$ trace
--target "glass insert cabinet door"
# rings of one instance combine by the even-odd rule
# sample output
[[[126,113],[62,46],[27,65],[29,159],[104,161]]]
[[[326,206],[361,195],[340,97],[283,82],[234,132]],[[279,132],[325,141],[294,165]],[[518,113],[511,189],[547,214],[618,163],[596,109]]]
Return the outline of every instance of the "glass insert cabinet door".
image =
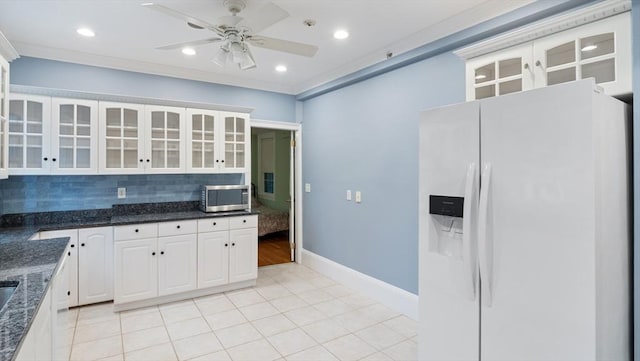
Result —
[[[246,166],[247,137],[249,124],[248,116],[230,113],[223,113],[222,116],[224,120],[224,154],[223,165],[226,170],[235,169],[244,169]]]
[[[631,89],[630,54],[631,44],[629,34],[628,13],[595,22],[586,26],[559,33],[551,37],[534,41],[534,56],[536,87],[553,85],[581,79],[592,78],[604,89],[607,94],[616,95],[625,93],[625,89]]]
[[[477,58],[471,61],[467,62],[467,100],[473,100],[480,99],[522,91],[533,87],[531,56],[531,45],[513,47],[497,53]]]
[[[150,163],[152,160],[144,155],[144,147],[142,138],[144,134],[143,128],[144,122],[144,105],[100,102],[99,115],[100,131],[100,172],[109,173],[138,173],[144,169],[146,163]]]
[[[188,141],[187,170],[193,172],[216,169],[220,164],[219,138],[220,118],[218,112],[205,110],[187,109],[187,136]]]
[[[84,174],[97,172],[98,137],[97,124],[98,102],[85,100],[52,98],[52,114],[53,118],[52,127],[52,172],[67,174],[80,173]]]
[[[145,161],[146,171],[161,173],[183,172],[185,170],[184,163],[185,155],[182,148],[184,140],[185,124],[185,110],[181,108],[154,106],[146,106],[145,111],[146,115],[145,128],[147,139],[146,155],[150,161]]]
[[[50,148],[51,106],[51,101],[49,97],[19,94],[11,94],[9,104],[8,127],[8,165],[12,174],[45,174],[50,171],[52,163],[58,159],[53,156]]]

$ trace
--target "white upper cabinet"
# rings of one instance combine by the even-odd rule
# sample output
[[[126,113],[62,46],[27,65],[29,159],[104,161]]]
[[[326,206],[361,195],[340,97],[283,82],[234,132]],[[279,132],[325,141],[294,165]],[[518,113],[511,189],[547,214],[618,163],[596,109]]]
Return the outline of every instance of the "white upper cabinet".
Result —
[[[8,111],[9,105],[8,101],[9,93],[9,63],[0,55],[0,179],[7,178],[8,174]]]
[[[98,133],[97,124],[98,102],[94,101],[74,99],[52,98],[52,135],[51,139],[52,165],[52,173],[67,174],[90,174],[97,173],[98,147]]]
[[[145,167],[144,130],[144,105],[134,104],[100,102],[99,107],[100,141],[99,152],[99,173],[115,173],[119,174],[130,173],[142,173]]]
[[[186,169],[185,165],[184,136],[186,128],[185,125],[185,109],[181,108],[160,106],[145,106],[145,134],[146,138],[145,145],[145,168],[147,173],[184,173]]]
[[[250,138],[249,131],[249,117],[245,114],[241,114],[225,112],[221,112],[221,116],[224,121],[224,152],[221,160],[221,167],[227,171],[235,170],[238,171],[244,171],[246,167],[248,154],[248,138]]]
[[[596,83],[603,88],[605,93],[613,96],[626,95],[632,93],[631,72],[631,26],[629,1],[615,1],[597,3],[591,7],[537,24],[458,50],[454,53],[466,59],[466,100],[480,99],[587,78],[595,78]],[[598,18],[603,19],[575,26]]]
[[[187,143],[188,147],[187,154],[187,170],[192,173],[205,172],[224,172],[228,173],[243,172],[247,169],[246,153],[249,148],[249,118],[247,114],[195,109],[187,109]]]
[[[9,134],[8,159],[9,170],[11,174],[46,174],[50,173],[53,156],[50,146],[51,132],[51,98],[33,95],[17,94],[11,94],[9,104],[9,125],[8,130]]]

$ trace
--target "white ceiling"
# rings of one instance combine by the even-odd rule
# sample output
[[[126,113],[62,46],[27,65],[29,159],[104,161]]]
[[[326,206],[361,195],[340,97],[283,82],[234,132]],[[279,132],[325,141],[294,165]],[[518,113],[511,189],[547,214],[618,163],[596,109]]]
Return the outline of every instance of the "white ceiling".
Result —
[[[378,62],[384,61],[389,51],[396,55],[529,3],[534,0],[272,0],[291,16],[262,31],[261,35],[316,45],[320,48],[315,57],[309,58],[253,47],[252,51],[258,66],[255,70],[241,71],[231,65],[221,69],[211,61],[217,48],[216,43],[197,47],[197,55],[191,57],[184,55],[178,50],[155,50],[158,46],[207,38],[216,35],[210,31],[192,29],[179,20],[141,6],[142,0],[0,0],[0,29],[21,55],[44,58],[249,87],[259,89],[295,94]],[[155,2],[214,24],[219,17],[229,15],[221,0],[155,0]],[[248,16],[269,0],[247,0],[247,7],[239,16]],[[97,35],[93,38],[83,38],[74,31],[82,26],[91,27]],[[348,29],[350,38],[340,41],[331,36],[337,28]],[[285,74],[277,73],[273,68],[278,64],[285,64],[289,69]],[[304,19],[313,19],[318,23],[313,28],[303,25]]]

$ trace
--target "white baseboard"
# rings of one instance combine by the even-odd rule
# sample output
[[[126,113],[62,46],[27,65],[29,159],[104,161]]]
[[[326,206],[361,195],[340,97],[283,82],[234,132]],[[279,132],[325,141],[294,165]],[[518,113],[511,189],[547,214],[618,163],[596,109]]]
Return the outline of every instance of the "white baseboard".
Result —
[[[418,296],[414,294],[357,271],[311,252],[307,250],[303,249],[301,263],[306,266],[357,291],[374,300],[382,304],[415,320],[418,320],[418,312],[419,307]]]

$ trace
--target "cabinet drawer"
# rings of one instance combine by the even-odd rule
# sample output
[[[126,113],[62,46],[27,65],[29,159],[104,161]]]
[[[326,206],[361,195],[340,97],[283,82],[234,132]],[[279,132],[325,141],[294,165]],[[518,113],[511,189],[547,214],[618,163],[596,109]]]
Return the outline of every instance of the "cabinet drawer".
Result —
[[[120,226],[116,226],[114,229],[114,240],[119,241],[137,239],[153,238],[157,237],[158,233],[158,223],[150,223],[148,224],[140,224]]]
[[[258,219],[257,215],[250,215],[252,216],[233,217],[229,218],[229,228],[232,229],[253,228],[257,227]]]
[[[186,220],[182,221],[168,222],[158,223],[158,232],[159,236],[169,236],[187,234],[191,234],[196,233],[198,228],[196,220]]]
[[[203,219],[198,220],[198,233],[212,232],[225,230],[229,230],[229,218],[209,218]]]

